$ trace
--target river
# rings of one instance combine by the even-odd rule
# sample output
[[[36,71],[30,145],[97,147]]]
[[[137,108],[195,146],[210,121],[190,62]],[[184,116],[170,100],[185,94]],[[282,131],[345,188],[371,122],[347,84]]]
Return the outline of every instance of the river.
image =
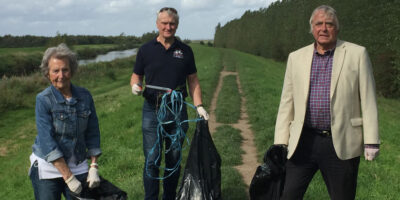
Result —
[[[119,58],[124,58],[136,55],[137,51],[137,48],[133,49],[131,49],[120,51],[111,51],[106,54],[101,54],[96,56],[96,58],[92,59],[86,59],[78,60],[78,65],[86,65],[90,63],[105,62],[109,62]]]

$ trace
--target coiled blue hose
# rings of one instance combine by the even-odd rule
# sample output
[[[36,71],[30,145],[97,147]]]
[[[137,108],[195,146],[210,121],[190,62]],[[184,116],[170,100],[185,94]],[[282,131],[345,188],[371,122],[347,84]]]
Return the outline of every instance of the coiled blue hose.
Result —
[[[153,163],[146,161],[146,173],[148,177],[155,179],[162,180],[167,178],[174,174],[179,167],[182,159],[182,146],[181,141],[186,140],[187,144],[190,145],[189,139],[183,129],[182,124],[190,122],[196,122],[203,119],[199,117],[195,119],[189,119],[181,121],[180,117],[184,104],[196,110],[196,107],[193,105],[184,101],[183,97],[181,92],[173,90],[171,90],[163,94],[159,108],[157,112],[157,141],[149,152],[147,158],[152,157],[156,149],[158,149],[158,154],[156,158]],[[162,144],[160,144],[160,138],[166,139],[167,138],[172,142],[169,148],[165,150],[164,154],[166,154],[172,150],[179,150],[179,160],[175,163],[173,167],[169,168],[161,166],[161,164],[158,164],[161,157],[162,148]],[[169,173],[164,173],[164,177],[155,177],[151,175],[148,169],[152,165]],[[169,133],[165,130],[163,126],[169,124],[175,124],[176,129],[176,133]],[[173,120],[167,120],[168,112],[172,113],[174,117]]]

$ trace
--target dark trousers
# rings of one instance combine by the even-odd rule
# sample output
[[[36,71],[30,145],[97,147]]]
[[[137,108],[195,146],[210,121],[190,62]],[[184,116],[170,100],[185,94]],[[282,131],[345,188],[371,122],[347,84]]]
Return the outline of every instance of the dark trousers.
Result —
[[[31,168],[30,175],[30,177],[34,191],[34,195],[36,200],[61,200],[61,194],[63,194],[66,199],[70,200],[71,198],[69,194],[69,189],[65,182],[64,182],[63,178],[45,179],[39,179],[37,162],[36,161]],[[75,175],[75,177],[82,183],[86,182],[87,173],[83,173],[85,174]]]
[[[297,200],[302,199],[315,173],[320,170],[324,181],[327,187],[331,200],[351,200],[355,199],[357,183],[358,168],[360,160],[360,157],[356,157],[348,160],[340,160],[336,154],[333,146],[332,137],[321,136],[308,131],[303,131],[297,148],[293,156],[286,162],[286,176],[284,189],[281,200]]]
[[[165,143],[165,149],[170,149],[171,143],[171,139],[158,137],[157,132],[157,124],[158,124],[155,105],[145,101],[143,108],[142,124],[143,140],[143,147],[145,159],[145,163],[143,175],[145,194],[145,200],[157,200],[159,193],[159,180],[154,178],[159,176],[159,168],[154,165],[156,159],[158,159],[158,165],[160,165],[162,156],[158,157],[161,153],[158,148],[153,148],[158,141],[161,146],[161,151],[164,141]],[[177,186],[180,174],[180,165],[177,170],[173,174],[169,176],[170,171],[167,171],[161,176],[168,177],[163,180],[163,200],[175,200]],[[165,156],[165,167],[172,169],[179,161],[181,152],[177,149],[171,149]],[[172,124],[164,127],[169,134],[174,134],[176,131],[176,127]],[[183,121],[188,118],[186,108],[186,106],[184,106],[181,113],[180,120]],[[168,113],[166,119],[169,120],[174,120],[174,116],[170,113]],[[188,129],[188,124],[184,123],[182,127],[185,133]],[[183,143],[183,140],[179,142]]]

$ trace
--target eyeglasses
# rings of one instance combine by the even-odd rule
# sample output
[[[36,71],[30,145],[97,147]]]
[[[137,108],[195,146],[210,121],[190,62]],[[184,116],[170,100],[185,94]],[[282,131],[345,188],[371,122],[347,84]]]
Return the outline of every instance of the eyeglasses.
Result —
[[[177,10],[175,8],[169,7],[164,7],[160,9],[159,12],[160,13],[166,11],[170,11],[174,13],[175,14],[177,14]]]

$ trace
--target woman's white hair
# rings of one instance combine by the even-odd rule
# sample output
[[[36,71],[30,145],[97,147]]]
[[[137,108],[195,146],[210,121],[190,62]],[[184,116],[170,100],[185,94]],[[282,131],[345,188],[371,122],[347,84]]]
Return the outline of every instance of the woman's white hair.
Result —
[[[48,77],[49,73],[49,60],[53,57],[57,58],[58,59],[67,59],[69,62],[69,66],[71,71],[71,75],[73,75],[77,71],[78,63],[76,54],[68,48],[66,44],[62,43],[55,47],[51,47],[46,50],[43,56],[42,61],[40,67],[42,74],[46,77]]]

